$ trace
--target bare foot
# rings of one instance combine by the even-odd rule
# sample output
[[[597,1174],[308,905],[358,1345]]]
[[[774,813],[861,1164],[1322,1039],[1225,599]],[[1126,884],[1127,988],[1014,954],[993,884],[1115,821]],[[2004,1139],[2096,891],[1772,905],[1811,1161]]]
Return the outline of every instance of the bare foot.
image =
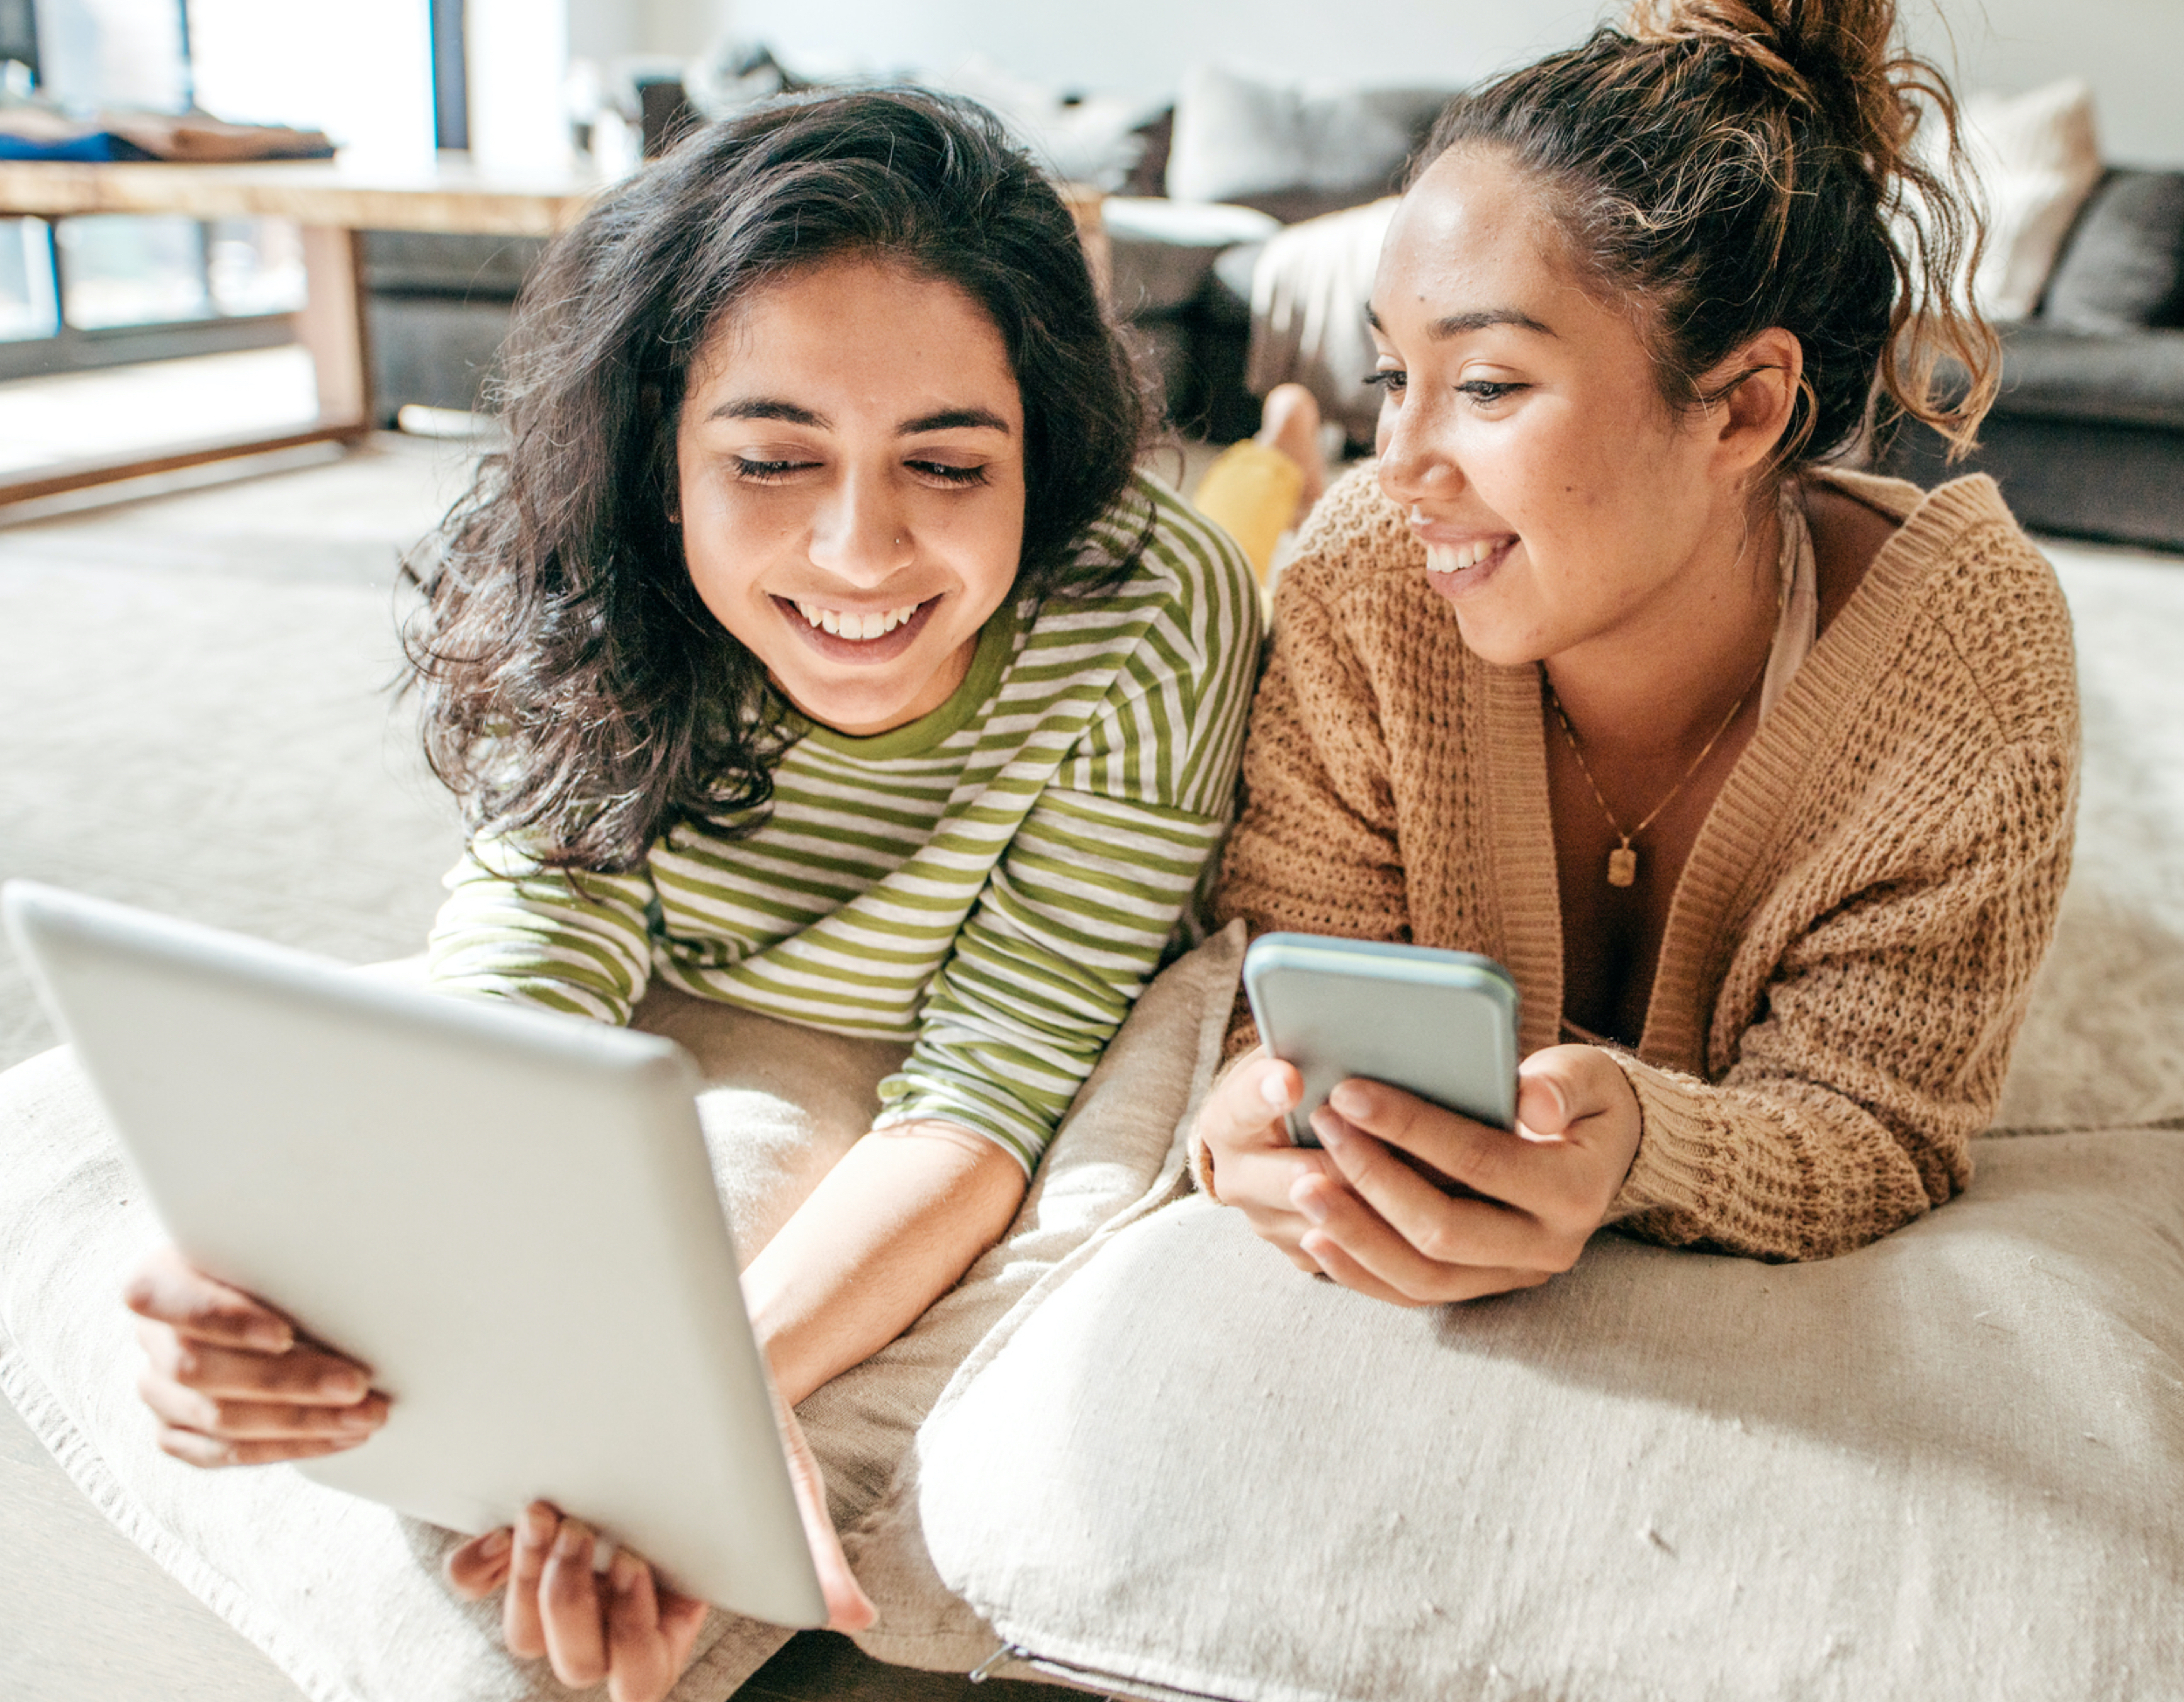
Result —
[[[1304,478],[1295,519],[1300,522],[1325,490],[1325,468],[1320,446],[1321,413],[1312,393],[1301,384],[1287,382],[1270,390],[1262,405],[1262,423],[1255,439],[1279,453],[1296,465]]]

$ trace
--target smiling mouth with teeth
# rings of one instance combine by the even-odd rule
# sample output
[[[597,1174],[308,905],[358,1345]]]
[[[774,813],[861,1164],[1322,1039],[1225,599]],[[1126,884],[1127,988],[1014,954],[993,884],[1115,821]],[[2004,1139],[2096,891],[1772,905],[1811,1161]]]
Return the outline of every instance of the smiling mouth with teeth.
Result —
[[[867,612],[838,611],[798,599],[792,605],[810,625],[838,637],[856,641],[867,641],[883,637],[915,616],[923,605],[916,603],[894,609]]]
[[[1475,566],[1499,552],[1515,540],[1506,535],[1497,537],[1472,540],[1461,544],[1428,547],[1427,565],[1430,571],[1446,574],[1462,571]]]

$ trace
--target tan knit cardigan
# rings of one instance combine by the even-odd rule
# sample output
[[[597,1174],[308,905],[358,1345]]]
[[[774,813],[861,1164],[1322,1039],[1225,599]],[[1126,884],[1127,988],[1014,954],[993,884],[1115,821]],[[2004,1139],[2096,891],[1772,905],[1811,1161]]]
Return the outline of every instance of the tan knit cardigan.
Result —
[[[1609,1217],[1648,1238],[1773,1258],[1821,1258],[1865,1244],[1948,1199],[1970,1180],[1969,1139],[1989,1121],[2068,872],[2076,803],[2078,717],[2069,616],[2051,569],[2018,529],[1988,478],[1964,478],[1928,495],[1895,480],[1830,473],[1845,492],[1902,521],[1743,753],[1705,820],[1676,889],[1637,1055],[1619,1055],[1642,1109],[1641,1144]],[[1510,969],[1522,993],[1521,1052],[1557,1043],[1561,1016],[1563,949],[1538,668],[1491,666],[1465,649],[1451,607],[1427,586],[1422,548],[1365,468],[1342,480],[1317,508],[1277,596],[1275,651],[1254,707],[1245,763],[1246,807],[1226,856],[1216,910],[1250,925],[1482,951]],[[1257,1041],[1241,1005],[1230,1054]]]

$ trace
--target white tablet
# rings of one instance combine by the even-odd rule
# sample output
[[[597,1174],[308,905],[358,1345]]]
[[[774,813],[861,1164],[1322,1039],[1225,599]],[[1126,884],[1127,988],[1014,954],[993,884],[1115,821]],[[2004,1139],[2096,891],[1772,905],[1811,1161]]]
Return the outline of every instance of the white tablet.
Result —
[[[647,1557],[684,1592],[781,1625],[820,1624],[826,1613],[784,1459],[766,1371],[743,1306],[737,1264],[695,1115],[694,1067],[671,1041],[570,1018],[388,984],[298,953],[24,882],[0,890],[9,931],[95,1088],[167,1230],[193,1263],[287,1311],[308,1332],[367,1364],[393,1404],[384,1430],[356,1449],[299,1464],[313,1479],[470,1533],[508,1522],[541,1497]]]

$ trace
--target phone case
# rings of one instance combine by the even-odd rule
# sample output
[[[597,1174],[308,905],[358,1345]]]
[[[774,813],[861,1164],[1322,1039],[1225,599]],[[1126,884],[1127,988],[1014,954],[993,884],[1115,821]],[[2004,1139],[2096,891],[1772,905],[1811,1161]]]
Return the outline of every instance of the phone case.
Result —
[[[1514,1124],[1518,999],[1514,979],[1493,959],[1468,952],[1293,933],[1270,933],[1256,938],[1247,951],[1242,979],[1261,1035],[1271,1054],[1296,1066],[1303,1078],[1304,1098],[1287,1119],[1290,1138],[1298,1145],[1318,1146],[1308,1120],[1339,1082],[1358,1076],[1398,1087],[1462,1115],[1506,1129]]]

